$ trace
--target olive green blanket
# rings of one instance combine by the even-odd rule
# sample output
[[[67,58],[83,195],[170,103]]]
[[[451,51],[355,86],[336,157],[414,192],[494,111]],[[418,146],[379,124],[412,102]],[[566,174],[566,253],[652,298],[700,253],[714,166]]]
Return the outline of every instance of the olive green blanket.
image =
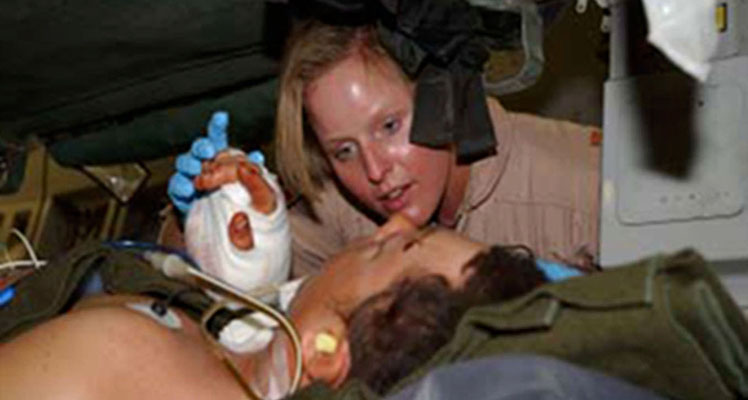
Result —
[[[99,242],[93,241],[81,245],[53,260],[44,268],[19,281],[16,287],[16,295],[9,304],[0,308],[0,343],[7,341],[42,322],[52,318],[68,310],[81,296],[81,287],[91,275],[97,274],[103,286],[103,292],[113,294],[138,294],[147,295],[159,299],[170,299],[170,303],[180,308],[194,319],[199,320],[204,310],[208,309],[214,302],[201,291],[195,289],[189,284],[167,277],[157,270],[146,260],[139,256],[139,252],[116,249]]]
[[[748,397],[748,324],[739,309],[703,259],[695,252],[687,250],[673,255],[661,255],[600,273],[543,286],[520,298],[501,304],[471,309],[463,318],[452,341],[439,350],[429,362],[397,385],[392,392],[422,377],[430,370],[449,363],[508,353],[533,353],[552,356],[619,377],[675,399],[728,399]],[[321,386],[314,386],[297,394],[293,399],[377,399],[362,383],[353,381],[335,392]]]

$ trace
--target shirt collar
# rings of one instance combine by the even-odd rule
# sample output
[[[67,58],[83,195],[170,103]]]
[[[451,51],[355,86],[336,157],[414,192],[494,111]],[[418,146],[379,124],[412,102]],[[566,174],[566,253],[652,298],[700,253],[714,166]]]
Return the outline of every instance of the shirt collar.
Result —
[[[490,97],[487,101],[490,115],[494,126],[494,132],[498,143],[495,155],[472,164],[470,171],[470,178],[466,195],[461,212],[468,212],[478,207],[486,201],[496,189],[506,169],[511,151],[514,145],[515,138],[514,125],[511,116],[500,104],[496,99]]]

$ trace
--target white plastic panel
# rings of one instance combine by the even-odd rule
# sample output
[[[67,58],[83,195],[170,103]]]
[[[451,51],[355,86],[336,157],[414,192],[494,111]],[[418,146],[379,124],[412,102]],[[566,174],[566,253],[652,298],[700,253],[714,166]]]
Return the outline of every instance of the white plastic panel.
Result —
[[[686,247],[694,247],[711,260],[748,260],[748,213],[743,205],[748,194],[748,108],[744,100],[748,81],[748,58],[725,60],[715,67],[715,73],[709,84],[691,91],[697,104],[702,98],[703,106],[696,109],[703,115],[695,117],[692,172],[685,180],[657,174],[646,168],[646,158],[654,145],[652,134],[643,135],[644,125],[664,126],[672,131],[689,125],[684,121],[694,121],[682,108],[689,102],[680,101],[690,91],[662,76],[639,77],[609,81],[605,86],[603,160],[601,210],[601,239],[600,258],[603,265],[615,265],[659,252],[670,252]],[[690,193],[687,189],[697,189],[702,193],[723,191],[719,202],[669,208],[657,205],[663,195],[674,196],[679,192],[683,203]],[[635,101],[642,101],[654,107],[642,115]],[[730,193],[730,200],[725,200],[724,191]],[[648,205],[661,210],[647,210]],[[678,107],[668,103],[680,103]]]
[[[614,0],[611,9],[611,65],[609,81],[605,83],[600,230],[600,260],[603,267],[610,267],[662,252],[672,252],[687,247],[695,248],[711,262],[722,281],[739,305],[748,313],[748,212],[743,204],[748,198],[748,41],[748,0],[715,1],[728,3],[728,31],[722,33],[712,71],[705,86],[682,85],[661,76],[633,77],[632,73],[644,70],[631,67],[639,60],[630,52],[645,44],[636,42],[630,33],[641,25],[635,24],[630,5],[641,4],[636,0]],[[646,167],[648,153],[655,147],[657,136],[641,135],[646,125],[660,126],[669,132],[682,131],[695,127],[692,168],[685,180],[651,173]],[[715,195],[710,199],[688,199],[697,189],[699,193],[721,193],[718,200]],[[669,202],[674,201],[676,193],[680,195],[680,206],[658,204],[664,194]],[[636,105],[639,101],[649,106],[643,114]],[[698,110],[696,114],[685,111],[692,108]],[[670,153],[679,154],[675,148]]]
[[[735,145],[741,136],[740,128],[741,114],[744,108],[743,95],[738,87],[726,85],[686,86],[682,79],[659,76],[649,76],[612,83],[606,88],[616,97],[617,113],[622,118],[616,119],[614,132],[616,143],[614,150],[618,153],[616,169],[618,217],[622,224],[643,224],[731,216],[740,213],[745,205],[740,185],[742,172]],[[670,176],[653,168],[647,160],[653,145],[645,140],[654,136],[667,137],[678,149],[680,141],[689,141],[691,155],[688,160],[688,170],[684,176]],[[663,150],[657,157],[667,157],[673,154]]]

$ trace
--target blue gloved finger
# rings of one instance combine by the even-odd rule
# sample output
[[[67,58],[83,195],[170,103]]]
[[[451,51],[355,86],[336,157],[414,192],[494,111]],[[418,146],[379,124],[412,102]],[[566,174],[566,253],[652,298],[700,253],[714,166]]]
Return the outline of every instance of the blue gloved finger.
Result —
[[[265,158],[263,153],[260,151],[256,150],[251,152],[247,155],[247,159],[251,162],[259,165],[264,166],[265,162]]]
[[[186,215],[189,211],[192,205],[192,201],[183,201],[175,198],[171,198],[173,205],[182,213]]]
[[[176,173],[170,178],[169,182],[167,192],[170,197],[174,200],[177,199],[182,201],[186,201],[195,195],[195,189],[192,180],[184,175]]]
[[[213,113],[207,128],[207,136],[213,144],[216,152],[220,152],[228,147],[228,138],[227,129],[229,121],[229,116],[227,112],[223,111],[218,111]]]
[[[186,175],[190,177],[195,177],[201,173],[201,161],[193,156],[189,153],[183,154],[177,157],[175,164],[176,170],[180,173]]]
[[[218,151],[216,149],[212,141],[207,138],[197,138],[193,143],[191,148],[190,153],[199,160],[206,160],[213,159],[216,155]]]

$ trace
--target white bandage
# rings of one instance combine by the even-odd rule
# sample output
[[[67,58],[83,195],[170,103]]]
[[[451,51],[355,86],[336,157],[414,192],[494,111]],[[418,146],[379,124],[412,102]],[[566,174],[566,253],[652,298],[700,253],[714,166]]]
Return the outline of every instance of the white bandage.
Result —
[[[269,215],[262,214],[251,207],[251,196],[242,184],[238,182],[226,184],[214,192],[195,201],[186,220],[185,229],[185,239],[188,252],[197,262],[203,271],[244,292],[248,292],[261,287],[271,286],[276,287],[287,280],[290,272],[291,248],[291,241],[285,201],[275,176],[261,165],[261,173],[276,194],[276,209]],[[249,218],[254,245],[251,250],[240,250],[233,245],[229,237],[229,224],[234,214],[243,211]]]
[[[255,312],[248,315],[241,319],[235,319],[223,328],[219,334],[219,343],[229,350],[236,353],[250,353],[258,351],[266,347],[271,340],[278,325],[276,321],[269,317],[259,312]],[[301,278],[282,284],[279,289],[279,305],[282,312],[289,312],[290,303],[300,288],[302,283],[307,278]]]

